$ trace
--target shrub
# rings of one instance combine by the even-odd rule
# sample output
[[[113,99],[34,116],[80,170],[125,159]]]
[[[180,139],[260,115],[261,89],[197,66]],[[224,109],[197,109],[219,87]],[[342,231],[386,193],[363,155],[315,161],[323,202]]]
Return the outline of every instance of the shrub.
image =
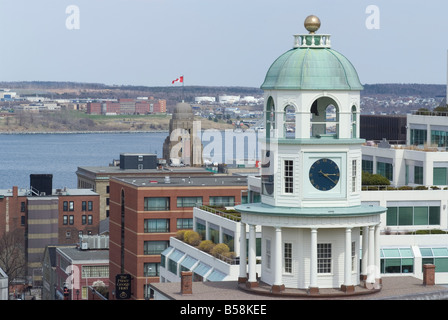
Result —
[[[232,251],[228,252],[223,253],[223,256],[229,259],[235,259],[236,257],[236,253]]]
[[[184,241],[184,235],[187,230],[181,230],[177,231],[177,232],[175,236],[175,238],[179,240]]]
[[[214,246],[210,253],[215,257],[217,257],[220,255],[224,255],[230,251],[229,247],[225,244],[223,243],[219,243]]]
[[[417,186],[413,189],[416,190],[428,190],[428,187],[424,186]]]
[[[199,234],[195,231],[191,230],[187,230],[184,234],[184,241],[189,244],[193,246],[196,246],[200,244],[201,238]]]
[[[199,249],[205,252],[210,253],[211,251],[215,245],[211,240],[203,240],[199,245]]]
[[[385,185],[390,185],[390,181],[385,177],[379,174],[372,174],[368,172],[364,171],[362,173],[362,185],[373,185],[377,186],[382,185],[387,186]]]

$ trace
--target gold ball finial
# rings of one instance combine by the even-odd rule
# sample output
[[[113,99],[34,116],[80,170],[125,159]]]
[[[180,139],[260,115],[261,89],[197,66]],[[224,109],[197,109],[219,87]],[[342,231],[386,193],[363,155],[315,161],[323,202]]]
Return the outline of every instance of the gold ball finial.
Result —
[[[304,24],[305,28],[309,31],[310,34],[313,34],[320,28],[321,24],[320,20],[317,16],[313,15],[309,15],[305,20]]]

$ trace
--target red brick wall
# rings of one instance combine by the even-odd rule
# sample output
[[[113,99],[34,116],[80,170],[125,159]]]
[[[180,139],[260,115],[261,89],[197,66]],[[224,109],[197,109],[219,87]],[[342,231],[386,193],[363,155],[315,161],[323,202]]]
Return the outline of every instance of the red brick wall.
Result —
[[[100,211],[99,204],[99,195],[86,195],[82,196],[68,195],[59,195],[59,217],[58,222],[59,232],[59,244],[70,244],[77,243],[79,238],[79,231],[82,231],[85,236],[90,233],[93,235],[98,234],[99,228]],[[64,211],[64,202],[66,201],[69,205],[72,200],[74,206],[74,211]],[[92,211],[88,211],[88,202],[92,201]],[[86,201],[86,210],[82,210],[82,202]],[[86,215],[86,224],[82,224],[82,216]],[[92,216],[92,224],[88,224],[88,216]],[[70,224],[69,216],[73,216],[73,224]],[[64,224],[64,216],[67,216],[67,224]],[[67,235],[68,232],[70,236]],[[67,209],[70,210],[70,207]]]
[[[12,196],[6,196],[0,200],[0,238],[4,235],[7,230],[12,231],[17,229],[24,233],[25,229],[25,225],[22,225],[22,216],[26,216],[26,208],[27,196],[18,196],[18,187],[14,186],[12,189]],[[21,204],[23,201],[25,204],[25,210],[23,213],[21,210]]]
[[[110,291],[114,290],[115,275],[121,272],[121,193],[123,189],[125,193],[125,255],[124,262],[125,268],[124,272],[130,274],[133,278],[133,295],[138,299],[144,299],[143,288],[147,280],[143,276],[143,264],[150,262],[160,263],[160,255],[144,255],[144,241],[169,241],[170,237],[175,235],[177,231],[177,218],[193,218],[193,208],[177,208],[177,197],[197,196],[202,195],[203,203],[207,205],[210,196],[234,196],[236,204],[241,202],[241,190],[247,190],[247,186],[232,187],[228,186],[162,187],[135,187],[111,178],[110,183],[110,239],[109,250],[110,272]],[[170,219],[170,233],[144,233],[144,219],[156,219],[159,218]],[[170,197],[170,211],[144,211],[144,197]],[[158,282],[158,277],[148,278],[148,282]]]

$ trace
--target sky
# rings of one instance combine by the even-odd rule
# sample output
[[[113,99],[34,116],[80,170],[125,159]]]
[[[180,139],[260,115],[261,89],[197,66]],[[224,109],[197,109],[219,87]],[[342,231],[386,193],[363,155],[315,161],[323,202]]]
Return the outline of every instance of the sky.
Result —
[[[0,0],[0,81],[64,81],[98,83],[116,85],[171,86],[171,81],[183,75],[184,85],[260,87],[268,69],[277,57],[293,47],[293,34],[307,33],[303,24],[307,15],[316,14],[321,19],[321,29],[316,33],[331,34],[332,48],[347,57],[355,67],[362,84],[396,83],[446,84],[447,80],[448,20],[446,16],[448,1],[444,0],[269,0]]]

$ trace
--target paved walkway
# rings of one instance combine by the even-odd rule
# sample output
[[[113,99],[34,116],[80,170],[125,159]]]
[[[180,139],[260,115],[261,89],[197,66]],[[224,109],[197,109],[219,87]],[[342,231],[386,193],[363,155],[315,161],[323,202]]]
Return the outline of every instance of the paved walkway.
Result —
[[[440,285],[430,286],[424,286],[422,280],[412,277],[404,276],[406,277],[383,277],[381,290],[374,291],[357,286],[355,289],[355,295],[351,294],[346,294],[338,289],[320,289],[320,295],[310,296],[304,290],[288,289],[282,294],[270,294],[270,286],[261,284],[258,288],[247,290],[245,286],[233,281],[211,282],[193,282],[193,294],[189,295],[182,295],[180,292],[180,283],[151,283],[152,287],[169,299],[178,300],[292,300],[296,299],[301,300],[307,299],[316,300],[322,299],[331,300],[348,300],[389,300],[393,299],[404,300],[448,300],[448,287]]]

